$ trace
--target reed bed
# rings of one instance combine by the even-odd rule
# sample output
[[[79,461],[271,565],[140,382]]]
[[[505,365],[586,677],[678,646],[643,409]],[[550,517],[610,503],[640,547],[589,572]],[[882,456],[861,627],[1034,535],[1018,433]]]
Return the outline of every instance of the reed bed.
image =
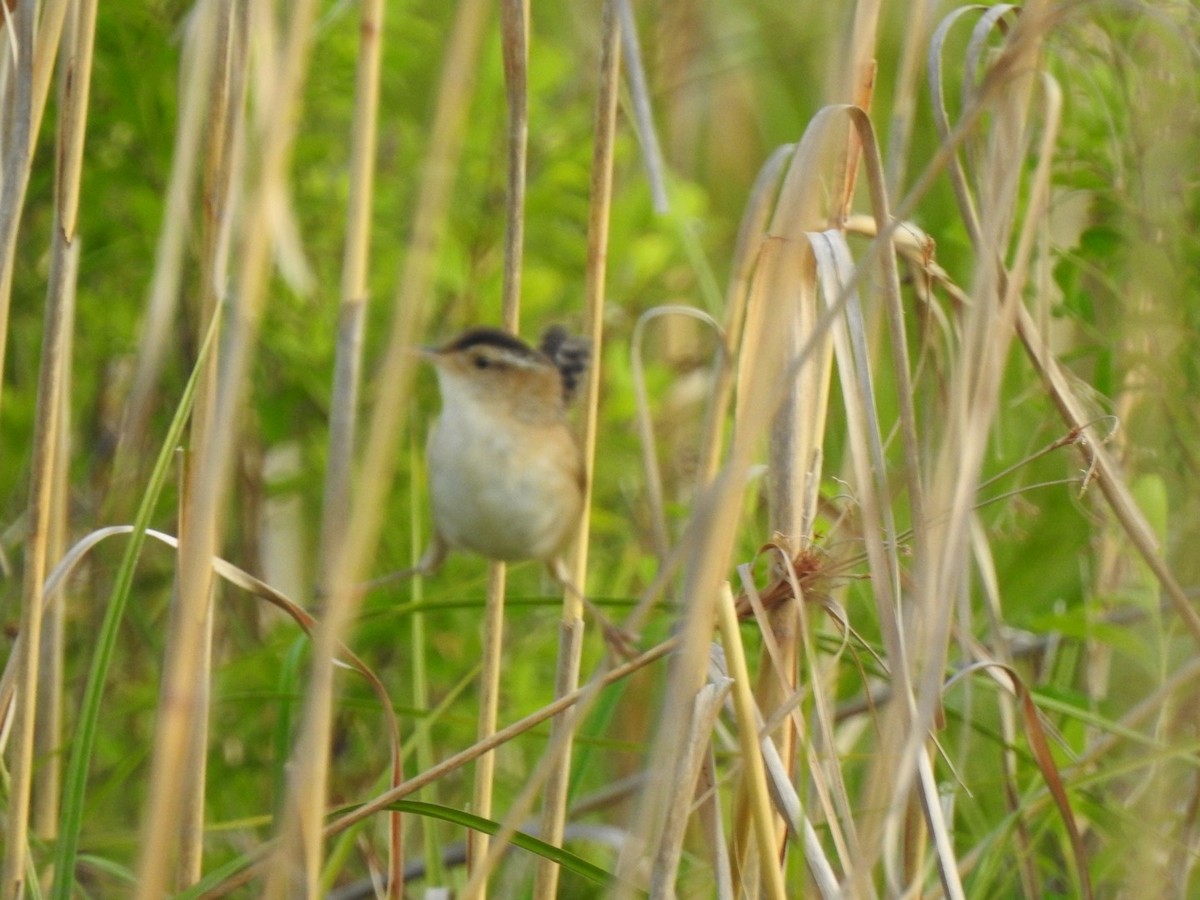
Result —
[[[1197,491],[1197,216],[1200,212],[1200,19],[1188,4],[695,4],[390,4],[201,2],[130,8],[87,0],[0,3],[0,616],[3,869],[0,896],[277,897],[657,897],[1192,896],[1199,882]],[[531,335],[554,321],[590,337],[595,360],[576,421],[588,468],[588,501],[569,569],[573,580],[629,638],[620,654],[571,589],[560,593],[537,569],[457,556],[436,576],[364,590],[371,578],[414,564],[427,534],[421,441],[438,400],[412,348],[480,322]]]

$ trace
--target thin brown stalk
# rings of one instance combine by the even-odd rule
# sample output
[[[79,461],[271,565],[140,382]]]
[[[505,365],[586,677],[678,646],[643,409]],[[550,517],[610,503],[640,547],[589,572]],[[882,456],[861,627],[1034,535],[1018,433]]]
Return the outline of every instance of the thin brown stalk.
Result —
[[[580,443],[583,451],[585,481],[582,517],[570,569],[572,585],[587,591],[587,562],[597,434],[603,336],[602,331],[613,179],[613,168],[620,66],[620,23],[616,4],[620,0],[606,0],[603,7],[600,37],[600,71],[595,113],[588,227],[588,245],[584,293],[584,330],[590,340],[596,365],[587,381]],[[580,718],[576,715],[557,718],[552,722],[550,747],[561,747],[546,785],[541,816],[542,837],[552,843],[560,845],[565,824],[572,746],[571,732]],[[581,653],[583,600],[574,589],[564,591],[555,694],[563,697],[578,686]],[[539,860],[535,877],[534,898],[550,900],[557,895],[558,865],[548,860]]]

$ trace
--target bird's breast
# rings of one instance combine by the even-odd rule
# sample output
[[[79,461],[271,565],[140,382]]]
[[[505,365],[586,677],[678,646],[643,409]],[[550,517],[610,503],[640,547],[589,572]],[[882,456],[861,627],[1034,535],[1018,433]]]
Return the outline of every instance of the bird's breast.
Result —
[[[451,546],[476,552],[490,559],[513,561],[528,559],[550,561],[562,551],[578,521],[582,499],[580,461],[577,446],[563,421],[540,425],[502,421],[495,417],[475,415],[461,417],[445,410],[430,432],[427,450],[431,503],[437,531]]]

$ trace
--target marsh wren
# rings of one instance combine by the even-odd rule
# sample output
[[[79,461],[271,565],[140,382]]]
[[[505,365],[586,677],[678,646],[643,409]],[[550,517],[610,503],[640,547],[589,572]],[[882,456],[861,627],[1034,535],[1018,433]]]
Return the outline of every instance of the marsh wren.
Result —
[[[426,574],[437,570],[450,549],[463,549],[497,561],[537,560],[546,564],[555,579],[569,588],[569,578],[561,556],[580,522],[584,493],[584,472],[581,451],[566,421],[566,411],[588,366],[591,348],[586,339],[571,336],[561,326],[547,329],[536,349],[509,333],[493,328],[472,328],[442,346],[421,353],[436,369],[443,410],[430,428],[427,443],[427,465],[434,535],[417,569]]]

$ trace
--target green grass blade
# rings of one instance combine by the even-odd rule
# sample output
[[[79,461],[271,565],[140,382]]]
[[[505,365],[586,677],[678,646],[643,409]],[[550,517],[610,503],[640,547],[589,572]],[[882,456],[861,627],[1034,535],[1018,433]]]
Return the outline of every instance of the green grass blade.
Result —
[[[87,776],[95,743],[103,691],[116,643],[119,627],[131,590],[134,572],[145,540],[145,533],[169,472],[173,456],[192,408],[201,369],[211,349],[218,329],[219,310],[211,322],[192,371],[156,461],[135,518],[133,532],[117,573],[112,593],[98,637],[95,654],[92,658],[77,726],[65,775],[60,825],[60,835],[55,854],[55,876],[52,894],[53,900],[69,900],[73,896],[74,872],[83,818]]]

